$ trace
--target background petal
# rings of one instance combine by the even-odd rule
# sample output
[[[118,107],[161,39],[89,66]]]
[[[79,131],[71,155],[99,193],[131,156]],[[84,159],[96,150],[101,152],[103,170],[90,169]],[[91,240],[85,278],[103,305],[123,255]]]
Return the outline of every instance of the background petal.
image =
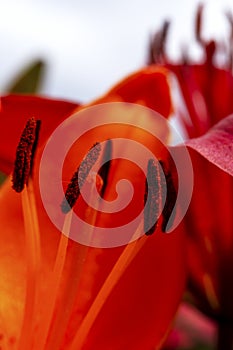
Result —
[[[233,153],[233,114],[221,121],[204,135],[198,138],[192,139],[186,142],[187,146],[195,150],[212,163],[228,173],[233,176],[233,163],[232,159]]]

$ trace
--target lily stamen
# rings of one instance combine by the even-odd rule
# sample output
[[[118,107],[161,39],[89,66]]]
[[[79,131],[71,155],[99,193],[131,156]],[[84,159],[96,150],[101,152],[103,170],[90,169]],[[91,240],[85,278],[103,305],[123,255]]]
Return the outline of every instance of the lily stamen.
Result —
[[[35,338],[35,320],[38,318],[34,316],[37,292],[38,273],[40,254],[40,244],[33,242],[26,248],[32,253],[28,252],[32,270],[28,269],[27,289],[31,294],[26,296],[25,309],[25,315],[21,334],[19,350],[44,349],[60,350],[65,331],[72,315],[74,305],[83,269],[92,239],[92,235],[96,222],[98,211],[93,209],[88,206],[84,214],[92,228],[87,234],[87,240],[90,244],[86,246],[79,244],[72,248],[72,241],[70,246],[76,254],[67,255],[73,213],[72,209],[80,196],[82,187],[86,181],[90,181],[93,187],[89,194],[91,200],[95,188],[99,182],[98,191],[103,198],[107,187],[110,165],[110,159],[93,178],[90,172],[101,152],[100,144],[96,143],[90,150],[74,174],[67,188],[61,207],[62,212],[66,214],[51,278],[47,285],[47,290],[43,305],[42,312],[37,325],[38,330]],[[161,171],[165,169],[163,163],[155,162],[151,159],[148,163],[148,169],[145,198],[148,202],[148,210],[144,212],[144,217],[132,238],[133,242],[126,245],[103,284],[81,323],[70,345],[71,350],[81,350],[90,330],[108,298],[124,273],[147,241],[147,236],[154,232],[158,224],[158,217],[161,213],[162,206],[165,201],[164,188],[166,179],[168,185],[167,172],[163,177]],[[32,182],[24,176],[17,188],[25,186],[22,197],[24,201],[23,206],[27,234],[32,238],[33,226],[36,222],[35,210],[30,206],[30,202],[35,204],[33,197],[29,200],[29,193],[28,189]],[[109,139],[104,150],[103,158],[112,159],[112,143]],[[169,208],[163,209],[162,216],[164,224],[169,212]],[[63,274],[67,262],[70,270],[68,274]],[[22,164],[29,164],[28,158],[24,155]],[[31,149],[30,153],[32,156],[34,144],[29,143]],[[144,224],[144,236],[138,239],[143,229]],[[60,285],[65,282],[65,286],[60,292]],[[99,174],[103,174],[105,181],[101,178]],[[64,316],[64,303],[66,307],[66,312]]]
[[[72,218],[72,210],[66,216],[64,222],[63,229],[62,231],[55,263],[53,271],[50,282],[48,284],[48,290],[49,294],[45,300],[43,305],[44,309],[44,314],[42,314],[40,323],[41,327],[39,332],[38,332],[36,348],[40,349],[44,349],[47,339],[50,326],[53,316],[55,305],[57,300],[56,297],[57,296],[60,284],[66,258],[66,254],[69,238],[63,232],[69,232],[71,224]]]
[[[150,235],[154,233],[158,225],[159,217],[162,213],[161,228],[162,232],[165,232],[171,228],[174,218],[175,214],[174,209],[177,197],[177,195],[173,179],[171,173],[167,168],[164,162],[160,160],[156,162],[151,158],[148,163],[148,168],[146,184],[145,199],[145,204],[148,203],[145,207],[144,214],[144,230],[146,235]]]
[[[64,288],[62,295],[56,308],[56,318],[54,321],[50,330],[50,335],[47,341],[46,345],[47,345],[46,349],[59,350],[61,345],[62,338],[64,331],[66,328],[73,310],[73,304],[75,300],[77,293],[79,285],[80,280],[86,259],[87,254],[89,250],[89,246],[91,242],[92,236],[93,231],[95,226],[98,211],[88,206],[85,213],[85,217],[90,219],[89,223],[92,228],[89,232],[86,232],[87,236],[87,243],[89,240],[89,245],[74,245],[73,248],[74,252],[71,254],[70,269],[74,272],[69,274],[65,283],[66,288]],[[92,200],[93,195],[95,187],[97,187],[98,192],[101,192],[103,182],[99,175],[95,175],[90,174],[85,180],[90,182],[92,186],[89,196],[89,200]],[[66,311],[64,315],[64,303],[66,306]],[[58,254],[62,254],[59,251]]]
[[[75,173],[74,173],[65,193],[65,197],[61,204],[61,209],[64,214],[68,213],[75,204],[80,194],[81,187],[82,187],[87,177],[93,166],[96,162],[100,154],[101,148],[99,143],[96,143],[89,151],[87,155],[82,162]]]
[[[165,232],[170,229],[173,223],[175,217],[175,213],[174,209],[177,198],[177,193],[172,175],[170,171],[167,168],[164,162],[160,160],[159,162],[163,170],[165,177],[166,183],[165,185],[167,189],[167,194],[162,214],[163,218],[162,225],[162,232]]]
[[[150,159],[148,163],[148,171],[147,176],[145,200],[149,201],[146,209],[144,212],[144,220],[142,220],[132,238],[134,241],[126,245],[126,246],[107,277],[81,324],[74,338],[70,347],[70,350],[81,350],[84,344],[89,332],[101,310],[112,291],[126,270],[143,246],[147,240],[147,236],[152,234],[155,230],[158,224],[158,218],[161,212],[163,204],[165,200],[165,189],[166,184],[164,180],[164,177],[167,173],[162,176],[161,172],[165,168],[161,166],[159,162],[155,163],[154,159]],[[139,239],[138,238],[143,227],[144,224],[144,229],[145,235]]]
[[[57,300],[57,296],[59,292],[59,288],[61,281],[67,255],[67,249],[69,240],[69,236],[67,234],[70,230],[72,219],[72,212],[71,210],[80,196],[80,191],[85,181],[89,181],[89,173],[96,162],[99,156],[101,149],[100,144],[96,143],[89,151],[80,165],[73,175],[65,193],[65,197],[62,202],[61,207],[62,212],[66,214],[62,233],[60,238],[59,245],[54,266],[51,280],[50,280],[48,288],[49,294],[46,300],[46,305],[44,305],[44,314],[41,319],[41,325],[38,337],[37,345],[39,349],[43,349],[47,343],[48,348],[56,350],[57,346],[53,343],[57,341],[57,334],[62,334],[62,328],[59,323],[55,322],[52,329],[51,328],[52,320]],[[76,280],[78,284],[81,275],[83,264],[84,263],[87,250],[87,246],[83,246],[79,251],[79,260],[82,262],[79,267],[77,263],[77,256],[75,256],[76,274]],[[92,177],[91,176],[92,187],[96,186],[96,181],[102,185],[102,181],[98,181],[99,176],[97,174],[97,179]],[[60,321],[59,312],[60,308],[58,306],[56,320]],[[59,333],[56,329],[56,324],[61,330]],[[92,220],[96,220],[96,216],[92,216]],[[92,196],[92,190],[89,196]],[[48,338],[50,329],[50,338]],[[65,295],[66,299],[67,295]]]
[[[147,240],[148,239],[146,235],[144,236],[126,245],[126,246],[107,277],[96,297],[77,331],[75,336],[70,347],[70,350],[81,350],[87,336],[91,328],[107,299],[125,271],[141,249]],[[138,238],[143,227],[143,222],[142,220],[138,227],[133,236],[134,237]]]
[[[26,184],[28,183],[29,176],[31,175],[33,163],[34,155],[37,144],[40,125],[40,121],[32,117],[28,120],[24,129],[21,136],[16,152],[16,159],[14,165],[13,177],[12,179],[13,185],[13,189],[17,192],[21,192]]]
[[[16,153],[15,165],[13,175],[13,188],[16,192],[20,192],[21,196],[25,229],[25,247],[27,263],[27,271],[26,292],[23,318],[18,346],[18,350],[30,350],[33,342],[33,337],[35,328],[36,310],[36,305],[38,294],[38,278],[40,267],[40,235],[35,200],[33,185],[30,176],[32,173],[32,168],[38,137],[40,122],[35,120],[35,118],[31,118],[27,122],[22,134]]]
[[[145,204],[148,203],[145,208],[144,213],[144,230],[146,235],[150,235],[154,233],[155,230],[158,225],[158,220],[161,210],[163,203],[164,192],[165,186],[161,172],[161,168],[159,162],[155,162],[152,158],[148,161],[147,174],[145,200]]]
[[[109,174],[111,166],[112,152],[113,144],[112,146],[112,142],[110,139],[106,141],[106,145],[103,152],[103,158],[102,156],[103,165],[100,169],[99,174],[100,176],[103,180],[103,185],[102,190],[100,194],[103,199],[107,187]]]
[[[25,247],[27,262],[27,271],[26,294],[24,308],[24,312],[23,321],[20,334],[19,345],[19,350],[31,349],[31,345],[33,341],[33,337],[35,325],[36,309],[36,301],[38,289],[38,276],[40,268],[40,236],[39,229],[35,221],[35,215],[36,211],[30,207],[32,204],[29,196],[29,192],[27,186],[21,193],[22,197],[22,203],[23,213],[25,228]]]

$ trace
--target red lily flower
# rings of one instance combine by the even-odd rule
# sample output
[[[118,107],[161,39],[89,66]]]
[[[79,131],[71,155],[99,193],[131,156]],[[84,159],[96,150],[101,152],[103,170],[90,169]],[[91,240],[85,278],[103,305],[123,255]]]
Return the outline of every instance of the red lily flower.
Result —
[[[177,76],[180,82],[181,89],[193,124],[188,129],[189,135],[196,136],[203,135],[199,138],[189,141],[188,145],[196,151],[190,151],[195,174],[195,168],[200,170],[194,177],[194,189],[191,204],[185,219],[188,243],[189,288],[193,295],[197,305],[210,316],[217,320],[219,326],[218,349],[231,349],[233,342],[232,322],[233,318],[232,295],[233,291],[230,279],[233,270],[232,251],[232,217],[231,213],[232,169],[232,117],[225,118],[233,112],[232,96],[233,88],[233,78],[231,69],[216,69],[207,52],[206,61],[202,66],[189,68],[189,82],[181,77],[180,71]],[[199,101],[194,109],[194,100],[198,95]],[[206,135],[203,134],[211,127],[219,121]],[[200,203],[202,208],[200,211]]]
[[[155,234],[149,237],[145,236],[138,240],[142,246],[118,281],[119,272],[134,253],[134,242],[125,247],[107,248],[86,247],[66,238],[50,221],[40,198],[38,177],[41,155],[50,132],[54,128],[73,111],[74,104],[69,104],[28,97],[9,97],[2,98],[2,108],[0,116],[4,126],[0,133],[10,132],[13,128],[12,145],[8,149],[7,158],[5,151],[9,141],[4,139],[5,144],[0,144],[0,160],[7,160],[3,164],[12,164],[14,147],[25,118],[33,116],[40,119],[48,125],[48,129],[42,128],[36,155],[33,180],[40,232],[41,248],[40,264],[32,242],[25,246],[25,233],[35,220],[33,214],[35,207],[31,204],[32,219],[30,224],[30,216],[23,215],[20,196],[12,191],[9,179],[3,186],[0,193],[1,210],[0,217],[1,232],[0,277],[1,292],[0,315],[1,342],[7,347],[21,346],[23,350],[60,349],[148,349],[159,348],[165,336],[175,312],[183,290],[185,277],[183,234],[163,235],[159,226]],[[160,112],[167,117],[171,110],[170,97],[165,71],[152,68],[134,74],[118,85],[105,96],[95,102],[95,104],[112,101],[122,101],[142,104]],[[71,149],[64,164],[64,178],[69,179],[87,151],[94,142],[130,135],[161,158],[167,151],[152,136],[130,126],[123,130],[109,125],[105,128],[90,134]],[[139,170],[125,165],[124,161],[112,162],[108,176],[106,199],[115,197],[114,185],[122,177],[129,178],[135,188],[139,188],[136,199],[144,196],[144,187],[145,179]],[[89,207],[85,209],[80,198],[75,208],[93,220],[94,214]],[[97,218],[99,223],[108,223],[111,217],[100,214]],[[24,208],[30,212],[27,203],[27,189],[22,192]],[[54,118],[46,121],[49,105]],[[7,120],[16,116],[20,118],[9,126]],[[167,130],[157,128],[159,132],[166,140]],[[34,262],[34,266],[24,269],[28,260]],[[137,200],[132,210],[137,211],[141,204]],[[55,273],[62,266],[62,275],[55,274],[53,268],[55,260]],[[115,265],[114,278],[107,282]],[[154,123],[151,119],[145,119],[145,124]],[[129,121],[134,121],[134,116],[129,114]],[[10,171],[9,166],[5,166],[4,171]],[[62,256],[61,250],[65,255],[65,263]],[[38,225],[34,225],[35,231],[38,231]],[[27,288],[30,282],[33,288]],[[107,301],[101,304],[105,296]],[[26,314],[30,309],[33,314]],[[38,283],[39,287],[33,292]],[[17,99],[17,103],[10,104]]]
[[[197,306],[209,316],[213,317],[219,324],[219,332],[218,349],[231,349],[233,342],[233,307],[232,298],[233,290],[231,280],[233,274],[232,265],[232,173],[232,141],[233,133],[232,124],[233,102],[232,98],[233,88],[232,63],[232,32],[233,24],[232,15],[227,14],[231,30],[229,49],[213,40],[207,41],[202,37],[202,18],[203,6],[199,5],[197,13],[195,31],[197,40],[204,52],[204,61],[200,64],[190,62],[186,53],[182,63],[174,64],[169,61],[164,48],[167,35],[167,23],[155,36],[150,51],[150,63],[159,63],[171,70],[177,80],[177,87],[180,91],[181,100],[174,102],[174,109],[182,127],[190,139],[187,143],[192,161],[194,173],[194,185],[191,203],[184,219],[187,242],[187,253],[189,275],[188,284],[188,289],[191,293]],[[216,52],[224,49],[229,53],[224,64],[219,69],[216,65]]]
[[[220,329],[219,345],[226,349],[230,346],[227,342],[232,343],[232,332],[233,308],[232,299],[233,287],[230,277],[233,271],[232,250],[233,239],[232,234],[232,223],[231,206],[232,198],[231,194],[233,183],[232,160],[231,162],[232,152],[233,129],[232,126],[233,117],[229,116],[215,126],[205,135],[199,138],[189,141],[188,145],[192,148],[191,155],[194,168],[200,169],[204,172],[204,176],[197,175],[194,179],[194,189],[191,203],[187,214],[185,220],[188,244],[189,282],[189,287],[194,296],[197,305],[208,315],[212,317],[218,322]],[[221,328],[230,330],[230,336],[225,334],[223,344],[221,337]],[[200,211],[200,203],[203,210]]]
[[[232,61],[231,55],[227,56],[224,68],[217,68],[215,61],[216,54],[221,45],[213,40],[208,42],[203,39],[201,30],[202,24],[202,15],[203,7],[199,6],[197,13],[196,26],[196,38],[204,50],[205,58],[202,64],[192,64],[186,56],[183,63],[174,65],[170,63],[164,52],[158,57],[163,58],[162,64],[171,69],[177,79],[179,89],[183,100],[183,104],[173,105],[182,126],[191,140],[187,141],[187,145],[190,151],[194,172],[194,185],[191,203],[184,220],[187,240],[189,278],[188,287],[197,305],[206,313],[217,321],[220,329],[219,334],[218,349],[231,349],[233,342],[233,333],[232,329],[233,319],[232,295],[233,291],[231,279],[233,269],[232,250],[232,215],[231,211],[233,175],[232,170],[232,140],[233,136],[232,121],[233,105],[232,96],[233,90]],[[233,25],[232,16],[228,15],[232,31]],[[232,54],[232,32],[229,52]]]
[[[233,77],[230,71],[220,68],[218,68],[210,62],[206,61],[202,64],[194,64],[172,65],[169,66],[170,68],[177,78],[179,85],[185,104],[186,109],[184,110],[178,108],[179,117],[183,126],[184,126],[189,138],[200,136],[204,134],[214,125],[219,121],[231,114],[233,111],[233,103],[231,93],[233,89]]]
[[[181,350],[188,349],[197,349],[204,348],[208,349],[213,348],[216,340],[216,327],[215,322],[211,320],[203,314],[193,306],[187,303],[182,302],[180,306],[178,311],[173,329],[165,343],[162,350],[170,350],[177,349]]]

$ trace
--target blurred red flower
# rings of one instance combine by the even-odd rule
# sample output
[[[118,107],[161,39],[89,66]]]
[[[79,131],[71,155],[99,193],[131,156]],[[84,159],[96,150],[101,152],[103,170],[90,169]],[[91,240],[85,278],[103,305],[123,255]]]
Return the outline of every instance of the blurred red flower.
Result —
[[[232,48],[233,18],[231,14],[227,12],[227,16],[230,26],[229,47],[224,46],[223,42],[218,42],[214,40],[205,40],[202,33],[203,17],[203,6],[199,5],[197,12],[195,32],[197,41],[202,47],[204,55],[202,62],[194,63],[188,58],[188,52],[184,52],[182,63],[176,64],[172,63],[166,55],[165,42],[167,38],[168,24],[164,25],[151,42],[149,63],[162,65],[170,69],[176,79],[179,98],[174,104],[174,108],[179,124],[184,131],[188,140],[186,144],[190,150],[194,173],[194,185],[191,203],[184,219],[187,242],[187,259],[189,275],[188,282],[188,289],[191,293],[197,306],[209,316],[213,317],[219,323],[219,349],[231,349],[233,342],[233,305],[232,301],[233,289],[232,279],[233,267],[233,246],[232,193],[233,181],[232,177],[233,131],[232,125],[233,101]],[[218,65],[218,53],[224,53],[225,62]]]

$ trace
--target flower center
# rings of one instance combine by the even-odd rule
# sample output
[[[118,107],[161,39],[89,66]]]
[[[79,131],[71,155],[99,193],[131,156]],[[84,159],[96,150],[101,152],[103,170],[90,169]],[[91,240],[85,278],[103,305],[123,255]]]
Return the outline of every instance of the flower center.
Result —
[[[80,196],[80,190],[86,181],[91,182],[93,190],[90,191],[89,196],[93,195],[95,186],[103,199],[106,189],[109,185],[109,173],[112,166],[111,162],[113,149],[112,140],[107,141],[102,154],[102,166],[97,174],[93,177],[90,173],[101,154],[101,148],[99,143],[94,144],[73,175],[66,189],[64,198],[61,204],[61,210],[65,214],[63,231],[61,235],[51,278],[46,284],[47,291],[43,304],[41,315],[36,318],[36,308],[40,286],[39,276],[40,264],[40,236],[33,188],[31,177],[33,159],[37,142],[39,123],[32,117],[27,123],[22,135],[17,151],[17,155],[13,177],[13,187],[17,192],[21,192],[24,217],[27,260],[27,277],[24,315],[19,342],[19,350],[31,349],[34,345],[36,349],[58,349],[60,339],[64,334],[73,311],[71,301],[69,308],[65,302],[70,299],[70,287],[61,292],[60,289],[67,257],[69,238],[67,234],[70,230],[73,213],[72,209]],[[143,246],[150,235],[155,232],[161,221],[161,229],[165,232],[170,216],[173,211],[176,199],[176,191],[171,174],[166,168],[164,162],[150,159],[147,168],[145,191],[145,200],[144,217],[135,233],[133,242],[126,245],[96,296],[82,322],[71,344],[71,350],[81,349],[86,337],[109,295],[127,268]],[[71,273],[66,279],[66,283],[73,288],[72,294],[76,296],[79,286],[79,281],[82,273],[89,247],[80,245],[75,248],[76,253],[68,257],[71,270],[75,271],[75,278]],[[91,221],[90,227],[95,227],[98,210],[87,207],[85,214]],[[139,239],[136,239],[144,227],[145,235]],[[88,232],[88,237],[92,238],[92,232]],[[66,318],[64,314],[64,303],[66,307]],[[35,344],[35,332],[37,328]]]

